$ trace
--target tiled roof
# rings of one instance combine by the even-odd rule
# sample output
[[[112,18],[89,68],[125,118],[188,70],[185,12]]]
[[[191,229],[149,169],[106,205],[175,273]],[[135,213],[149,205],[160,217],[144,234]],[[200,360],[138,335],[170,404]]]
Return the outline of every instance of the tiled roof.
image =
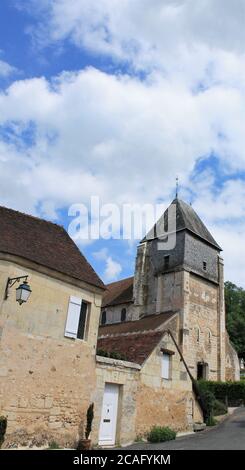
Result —
[[[134,321],[130,321],[100,326],[99,331],[99,337],[110,335],[115,335],[126,334],[136,332],[143,332],[157,329],[161,327],[167,321],[172,318],[176,314],[173,312],[166,312],[168,313],[155,314],[146,316],[139,320]]]
[[[63,227],[39,218],[24,214],[20,212],[0,206],[0,251],[9,254],[15,255],[26,259],[74,278],[98,287],[104,288],[104,284],[70,237]]]
[[[106,286],[106,290],[104,293],[102,303],[102,307],[110,306],[111,305],[116,305],[131,302],[133,301],[133,283],[134,277],[130,277],[125,279],[111,283],[107,285]]]
[[[222,250],[200,218],[194,210],[192,206],[177,198],[170,203],[176,205],[176,231],[187,230],[191,232],[200,238],[213,246],[220,251]],[[143,240],[157,238],[156,234],[161,234],[166,226],[167,220],[167,209],[154,226]]]
[[[163,335],[163,331],[159,331],[155,332],[149,332],[144,334],[140,333],[135,333],[130,335],[118,337],[118,336],[102,338],[98,339],[97,348],[104,351],[110,352],[115,352],[121,354],[125,360],[136,363],[141,365],[147,358],[155,348],[161,339]]]
[[[98,341],[97,346],[97,350],[105,351],[108,353],[115,352],[119,354],[128,361],[137,363],[141,365],[156,347],[164,333],[165,326],[168,320],[172,319],[176,314],[172,312],[146,316],[140,320],[102,326],[99,329]]]

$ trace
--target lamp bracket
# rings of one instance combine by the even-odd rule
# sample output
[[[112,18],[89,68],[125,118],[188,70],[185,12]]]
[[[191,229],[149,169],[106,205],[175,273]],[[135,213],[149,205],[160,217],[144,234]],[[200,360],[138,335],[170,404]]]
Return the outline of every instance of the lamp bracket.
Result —
[[[8,292],[11,287],[18,282],[21,282],[19,281],[23,280],[27,281],[28,277],[28,275],[24,275],[26,276],[21,276],[12,278],[8,278],[5,290],[5,294],[4,299],[5,300],[8,298],[9,294],[9,292]]]

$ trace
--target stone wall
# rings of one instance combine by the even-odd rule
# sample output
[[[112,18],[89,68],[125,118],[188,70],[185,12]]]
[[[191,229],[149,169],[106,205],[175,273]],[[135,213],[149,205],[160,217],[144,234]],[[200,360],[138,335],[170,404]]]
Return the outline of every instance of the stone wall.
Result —
[[[93,430],[93,442],[98,443],[103,398],[105,383],[112,383],[120,385],[120,395],[117,428],[117,444],[124,445],[134,441],[137,437],[144,436],[154,425],[169,426],[177,431],[189,430],[193,429],[193,422],[203,422],[203,417],[192,391],[192,383],[178,352],[170,336],[165,334],[159,344],[141,367],[132,363],[97,356],[97,389],[94,396],[95,408],[95,416]],[[174,353],[171,357],[171,380],[161,379],[161,368],[162,348],[169,349]],[[176,337],[178,322],[174,319],[168,326]]]
[[[106,324],[110,324],[117,323],[121,322],[121,312],[124,307],[126,310],[126,321],[133,321],[138,319],[137,313],[133,303],[128,303],[116,305],[108,306],[104,308],[102,308],[101,312],[106,311]]]
[[[161,342],[148,359],[143,366],[140,375],[140,382],[137,397],[137,406],[136,429],[138,435],[143,435],[149,431],[153,425],[168,426],[177,431],[190,430],[194,421],[203,421],[202,414],[193,394],[192,389],[192,384],[189,376],[174,344],[170,336],[165,335]],[[161,378],[161,359],[162,355],[161,348],[172,350],[174,353],[171,357],[171,378],[168,380]]]
[[[98,444],[99,434],[99,430],[101,417],[104,389],[106,383],[112,383],[120,385],[120,391],[116,440],[117,444],[125,445],[134,441],[136,436],[135,422],[136,412],[136,406],[137,390],[139,381],[139,377],[140,366],[129,362],[110,359],[97,356],[97,367],[96,371],[97,379],[97,384],[96,391],[94,395],[95,411],[92,436],[94,444]]]
[[[193,376],[197,377],[197,363],[199,362],[208,364],[207,378],[211,380],[219,380],[218,348],[219,326],[218,299],[219,290],[218,286],[190,273],[186,273],[185,280],[185,298],[184,321],[184,329],[183,352]]]
[[[96,384],[95,365],[95,352],[100,311],[101,295],[91,291],[91,287],[87,290],[72,285],[37,272],[32,269],[23,269],[19,265],[4,261],[0,261],[0,297],[1,301],[0,312],[0,414],[7,417],[8,422],[5,446],[32,444],[42,445],[53,439],[62,445],[73,445],[78,436],[78,428],[83,425],[87,409],[91,401]],[[90,304],[89,328],[86,340],[76,340],[64,337],[65,328],[69,299],[71,295],[84,299]],[[27,303],[20,306],[15,300],[15,288],[11,289],[9,298],[4,302],[3,296],[7,278],[28,274],[32,293]]]

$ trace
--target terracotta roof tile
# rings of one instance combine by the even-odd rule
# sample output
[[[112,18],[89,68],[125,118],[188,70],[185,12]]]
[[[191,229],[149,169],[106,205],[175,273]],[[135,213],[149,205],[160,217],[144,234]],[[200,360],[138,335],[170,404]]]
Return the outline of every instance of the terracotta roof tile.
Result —
[[[141,365],[147,358],[155,348],[161,339],[163,335],[163,331],[159,331],[155,332],[149,332],[144,334],[140,333],[136,333],[129,335],[100,338],[97,344],[97,350],[101,350],[109,352],[109,353],[114,352],[121,354],[127,361],[136,363]]]
[[[6,253],[19,256],[77,279],[98,287],[104,288],[104,284],[70,237],[63,227],[36,217],[30,216],[17,211],[0,206],[0,251]]]
[[[139,332],[143,332],[152,330],[156,330],[159,328],[176,314],[173,312],[165,312],[167,313],[155,314],[146,316],[139,320],[120,323],[115,323],[113,324],[100,326],[99,331],[99,338],[103,336],[108,336],[126,334],[130,333]]]
[[[133,301],[133,283],[134,277],[130,277],[125,279],[111,283],[107,285],[106,286],[106,290],[103,297],[102,303],[102,307],[121,304],[131,302]]]

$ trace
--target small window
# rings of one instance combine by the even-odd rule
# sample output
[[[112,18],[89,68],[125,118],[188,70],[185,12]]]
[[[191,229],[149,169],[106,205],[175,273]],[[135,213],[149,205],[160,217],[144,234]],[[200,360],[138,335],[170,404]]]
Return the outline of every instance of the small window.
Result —
[[[162,358],[162,375],[161,375],[163,379],[165,379],[169,380],[170,378],[170,364],[171,356],[169,354],[163,353]]]
[[[200,330],[197,326],[196,331],[196,340],[198,344],[200,341]]]
[[[164,256],[164,269],[169,269],[170,256],[168,255],[166,256]]]
[[[105,317],[107,317],[105,309],[102,313],[101,318],[101,324],[104,325],[106,324],[107,318]]]
[[[125,322],[126,320],[126,308],[123,308],[121,311],[121,322]]]
[[[206,271],[207,269],[207,265],[206,261],[203,261],[203,270]]]
[[[81,309],[80,314],[79,322],[78,326],[77,337],[79,339],[84,339],[85,335],[86,322],[87,318],[88,305],[86,302],[82,301]]]
[[[208,338],[208,343],[211,344],[212,340],[212,335],[210,330],[209,329],[207,334]]]
[[[65,336],[76,339],[77,338],[82,339],[86,339],[88,327],[88,304],[81,299],[71,296],[70,299],[69,304],[66,324],[65,331]]]

